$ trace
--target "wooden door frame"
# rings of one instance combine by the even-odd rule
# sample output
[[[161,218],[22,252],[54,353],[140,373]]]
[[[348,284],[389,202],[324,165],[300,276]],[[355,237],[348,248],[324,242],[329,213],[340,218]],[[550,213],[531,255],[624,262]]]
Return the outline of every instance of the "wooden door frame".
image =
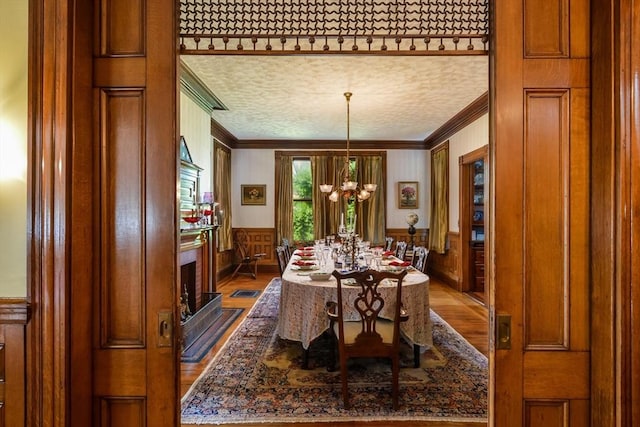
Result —
[[[76,8],[84,3],[62,0],[30,0],[29,105],[28,237],[29,241],[27,297],[33,308],[33,316],[27,328],[27,425],[70,425],[71,416],[69,411],[77,389],[88,382],[86,377],[71,376],[69,366],[76,361],[69,342],[87,339],[81,330],[70,331],[71,316],[75,310],[81,310],[77,316],[86,320],[92,304],[80,304],[87,299],[73,300],[70,277],[85,274],[71,259],[67,237],[72,218],[70,192],[75,189],[73,181],[84,177],[72,175],[69,156],[74,132],[81,131],[80,123],[74,121],[74,109],[86,104],[89,90],[83,86],[86,58],[73,49],[84,50],[93,30],[84,22],[75,20]],[[637,142],[637,134],[632,133],[639,94],[632,78],[640,72],[635,42],[640,34],[631,9],[634,4],[631,0],[591,0],[592,10],[598,12],[592,16],[592,115],[591,254],[592,382],[591,411],[592,425],[606,427],[638,421],[637,406],[638,396],[632,392],[639,389],[638,363],[640,352],[631,339],[631,329],[640,323],[638,309],[634,313],[631,302],[640,300],[637,287],[630,284],[639,277],[630,275],[638,262],[631,244],[638,245],[640,233],[628,216],[623,217],[624,209],[638,201],[637,190],[630,177],[638,173],[638,163],[631,163],[631,154],[638,154],[629,142]],[[494,128],[497,110],[490,95],[490,126]],[[496,263],[493,254],[489,253],[490,265]],[[88,395],[78,405],[91,400]],[[488,286],[493,286],[491,273]],[[495,390],[491,388],[493,404]]]
[[[472,205],[469,203],[473,196],[469,183],[472,182],[474,175],[472,171],[473,163],[478,160],[484,160],[485,168],[485,174],[490,172],[489,163],[489,146],[485,145],[459,157],[459,208],[460,252],[458,269],[459,273],[458,290],[461,292],[466,292],[471,290],[472,286],[470,279],[472,269],[469,242],[471,239],[471,222]],[[485,202],[484,214],[487,218],[489,213]],[[488,257],[485,257],[485,272],[488,271],[487,266]],[[485,244],[485,253],[489,253],[486,239]],[[485,183],[490,181],[485,176]]]
[[[640,230],[637,222],[639,201],[638,177],[640,173],[638,124],[640,120],[640,93],[636,84],[640,69],[640,56],[638,52],[640,36],[640,19],[637,2],[630,0],[591,0],[591,11],[598,11],[592,18],[591,45],[591,110],[592,114],[591,143],[591,305],[591,422],[593,426],[640,425],[640,349],[631,332],[640,328],[640,287],[640,263],[636,248],[640,246]]]

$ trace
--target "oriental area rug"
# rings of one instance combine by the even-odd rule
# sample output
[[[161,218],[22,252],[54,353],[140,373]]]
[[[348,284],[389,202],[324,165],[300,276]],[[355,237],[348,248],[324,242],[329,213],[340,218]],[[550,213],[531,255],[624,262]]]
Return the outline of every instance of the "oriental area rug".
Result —
[[[487,406],[488,360],[435,313],[431,311],[434,347],[422,354],[421,368],[413,368],[413,352],[409,345],[404,345],[400,373],[400,408],[395,412],[391,406],[391,364],[385,360],[363,359],[352,360],[349,369],[349,389],[352,406],[348,411],[343,408],[340,372],[327,372],[330,340],[323,336],[312,343],[309,350],[309,370],[302,369],[303,351],[300,343],[280,339],[275,332],[276,328],[281,279],[277,278],[270,283],[247,316],[183,398],[181,415],[183,424],[267,423],[272,422],[327,422],[359,420],[435,421],[439,420],[485,422],[488,414]]]

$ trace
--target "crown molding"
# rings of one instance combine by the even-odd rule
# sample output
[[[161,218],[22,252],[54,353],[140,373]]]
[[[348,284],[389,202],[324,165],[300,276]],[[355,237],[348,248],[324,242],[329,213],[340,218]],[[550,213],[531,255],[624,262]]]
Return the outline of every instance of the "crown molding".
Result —
[[[210,114],[215,110],[228,110],[228,109],[195,74],[183,61],[180,61],[180,90],[184,93],[194,102],[209,114]]]
[[[285,149],[336,150],[345,149],[345,141],[341,140],[238,140],[232,148],[239,149]],[[366,149],[383,150],[398,149],[409,150],[416,150],[427,149],[423,141],[381,141],[369,140],[355,141],[351,140],[350,145],[351,149],[360,150]]]
[[[432,149],[439,144],[488,112],[488,92],[486,92],[471,103],[422,141],[404,140],[363,140],[349,141],[352,149],[363,149],[386,150],[394,149],[405,150],[417,150]],[[211,135],[232,149],[287,149],[330,150],[343,149],[346,141],[340,140],[258,140],[239,140],[230,132],[212,118],[211,123]]]
[[[232,134],[225,128],[212,118],[211,121],[211,136],[224,144],[230,148],[236,148],[238,141],[236,137]]]
[[[473,122],[488,112],[489,102],[488,92],[486,92],[479,97],[454,116],[439,128],[432,133],[424,140],[425,148],[431,149]]]

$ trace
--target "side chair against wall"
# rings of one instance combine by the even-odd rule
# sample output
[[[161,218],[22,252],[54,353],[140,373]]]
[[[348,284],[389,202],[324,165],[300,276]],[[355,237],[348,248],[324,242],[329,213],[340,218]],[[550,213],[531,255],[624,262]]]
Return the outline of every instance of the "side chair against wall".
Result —
[[[393,248],[392,247],[394,241],[394,238],[392,237],[385,237],[385,244],[384,249],[385,251],[389,251]]]
[[[429,251],[423,246],[419,246],[414,248],[413,258],[412,262],[412,266],[417,270],[424,273],[426,272],[427,261],[428,253]]]
[[[347,379],[347,363],[349,358],[373,358],[378,357],[391,359],[392,368],[392,400],[394,409],[398,409],[399,380],[400,336],[400,323],[408,320],[409,316],[401,305],[402,283],[407,273],[405,269],[399,274],[388,272],[379,272],[371,269],[360,272],[352,272],[343,274],[335,270],[332,274],[337,280],[337,302],[327,302],[327,314],[330,320],[330,330],[338,344],[342,386],[342,392],[345,410],[350,408]],[[378,290],[378,286],[385,279],[397,280],[396,292],[391,300],[384,300]],[[355,286],[345,284],[345,280],[353,280],[361,289],[357,297],[352,303],[348,303],[342,296],[343,286]],[[381,310],[385,305],[393,307],[393,319],[389,320],[380,317]],[[356,313],[348,317],[347,313]],[[347,308],[344,304],[351,304]]]
[[[232,280],[236,275],[242,273],[251,275],[254,280],[257,276],[258,261],[265,257],[267,253],[258,253],[254,254],[250,251],[248,235],[244,229],[238,229],[234,235],[234,243],[236,254],[236,260],[238,264],[231,277]]]
[[[288,262],[287,259],[286,250],[284,246],[277,246],[275,250],[276,250],[276,255],[277,257],[280,274],[281,278]]]
[[[282,242],[282,246],[284,247],[285,251],[285,257],[286,261],[285,266],[287,262],[288,263],[293,252],[293,249],[290,244],[288,239],[283,237]]]
[[[404,261],[405,259],[407,248],[407,242],[403,241],[398,241],[396,244],[395,255],[397,258]]]

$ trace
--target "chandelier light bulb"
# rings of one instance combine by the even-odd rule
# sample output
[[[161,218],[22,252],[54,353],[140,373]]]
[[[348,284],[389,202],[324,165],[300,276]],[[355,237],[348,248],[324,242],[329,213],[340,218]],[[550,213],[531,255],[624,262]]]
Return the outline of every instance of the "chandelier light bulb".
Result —
[[[353,181],[345,181],[342,187],[343,191],[355,191],[357,188],[358,183]]]
[[[320,184],[320,191],[324,193],[331,193],[332,189],[333,189],[333,185],[329,184]]]
[[[370,192],[369,192],[366,190],[362,190],[358,193],[357,197],[358,201],[362,201],[367,200],[370,196]]]

